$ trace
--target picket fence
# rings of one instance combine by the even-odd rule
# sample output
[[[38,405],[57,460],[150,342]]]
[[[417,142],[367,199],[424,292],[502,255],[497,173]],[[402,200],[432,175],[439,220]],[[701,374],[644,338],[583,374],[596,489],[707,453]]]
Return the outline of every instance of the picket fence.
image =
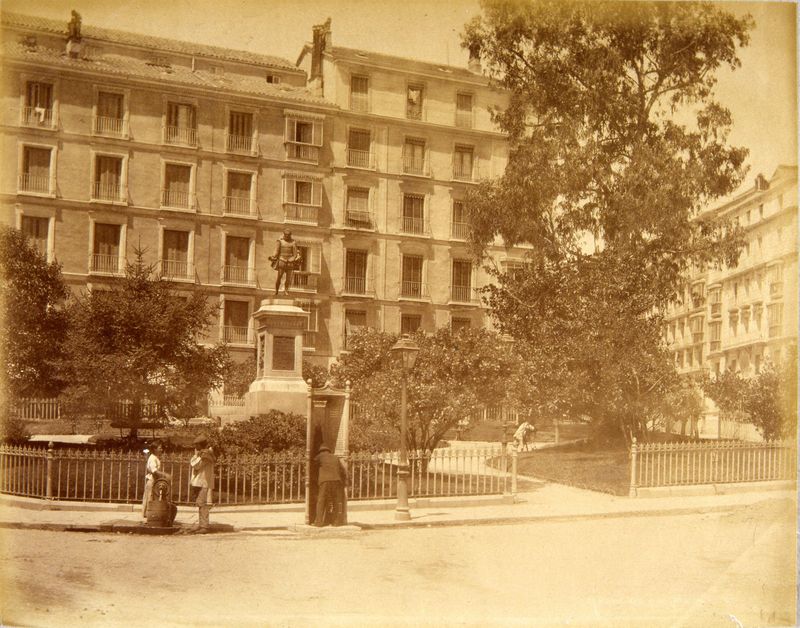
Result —
[[[634,439],[631,446],[630,493],[634,497],[638,488],[664,487],[728,483],[738,483],[777,480],[792,480],[796,478],[796,448],[794,443],[787,441],[745,442],[741,441],[706,441],[682,443],[648,443],[640,444]]]
[[[0,445],[0,493],[43,499],[95,502],[132,503],[141,501],[144,488],[145,457],[141,452],[131,451]],[[411,497],[434,496],[483,495],[506,493],[516,484],[507,469],[506,454],[498,448],[465,449],[441,449],[427,454],[417,451],[409,453],[409,493]],[[305,500],[306,463],[304,454],[282,453],[219,458],[216,465],[214,503],[221,505],[301,503]],[[352,500],[389,499],[396,497],[397,472],[399,463],[397,451],[369,454],[353,453],[348,459],[348,498]],[[190,504],[190,477],[189,454],[161,455],[163,471],[172,476],[172,500],[179,504]]]

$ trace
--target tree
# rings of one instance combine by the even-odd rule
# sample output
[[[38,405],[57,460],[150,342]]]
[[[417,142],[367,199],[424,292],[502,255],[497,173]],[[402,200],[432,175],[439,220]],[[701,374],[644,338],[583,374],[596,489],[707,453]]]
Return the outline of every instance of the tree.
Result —
[[[525,266],[512,272],[490,267],[498,283],[487,291],[487,300],[501,330],[523,343],[542,391],[562,412],[586,411],[601,427],[626,434],[642,432],[642,415],[655,410],[659,396],[673,390],[678,381],[660,339],[658,310],[675,297],[693,265],[735,264],[742,244],[741,230],[720,218],[701,212],[711,201],[734,190],[743,181],[746,150],[726,145],[732,116],[714,98],[715,71],[723,65],[738,68],[737,47],[747,45],[751,18],[736,18],[706,3],[657,3],[484,0],[482,15],[467,25],[463,43],[480,56],[491,79],[509,92],[508,106],[493,115],[510,140],[508,166],[500,179],[484,183],[470,194],[467,203],[474,255],[483,257],[486,245],[500,238],[508,246],[524,243],[533,246]]]
[[[185,297],[175,294],[170,284],[154,274],[154,267],[143,264],[143,251],[137,251],[136,262],[127,266],[125,277],[105,288],[74,296],[67,306],[70,328],[65,345],[66,357],[63,364],[69,384],[65,392],[66,403],[71,412],[98,415],[105,414],[111,405],[120,401],[132,402],[130,415],[123,419],[134,436],[142,422],[142,408],[145,401],[159,404],[179,416],[191,416],[196,414],[209,389],[220,384],[229,367],[228,353],[224,345],[206,346],[200,342],[201,335],[210,324],[217,306],[209,302],[203,292],[195,291]]]
[[[0,325],[0,352],[5,362],[5,381],[9,398],[57,396],[63,385],[57,369],[67,328],[67,319],[62,306],[68,291],[61,275],[60,266],[54,262],[48,263],[42,254],[29,244],[24,233],[4,226],[0,231],[0,270],[3,288],[3,319]]]
[[[499,403],[506,399],[506,386],[518,365],[518,359],[512,348],[497,335],[483,329],[453,331],[448,327],[438,329],[432,336],[419,332],[413,336],[420,349],[415,367],[408,375],[408,446],[413,450],[432,451],[449,430],[484,406]],[[395,444],[400,425],[400,405],[401,373],[399,365],[392,359],[391,348],[398,338],[393,334],[367,329],[348,338],[348,350],[330,368],[335,385],[343,386],[346,380],[351,380],[353,400],[360,408],[361,425],[353,425],[353,430],[369,429],[382,439],[393,433]]]

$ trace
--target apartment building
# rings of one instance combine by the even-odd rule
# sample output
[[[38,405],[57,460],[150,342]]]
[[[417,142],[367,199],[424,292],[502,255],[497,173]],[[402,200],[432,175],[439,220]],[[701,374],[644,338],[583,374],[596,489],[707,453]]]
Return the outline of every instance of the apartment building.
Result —
[[[680,300],[670,307],[665,318],[664,337],[674,353],[677,368],[683,373],[720,372],[730,368],[748,376],[758,373],[766,360],[778,361],[785,356],[788,348],[797,345],[798,318],[797,213],[797,167],[780,166],[770,179],[758,174],[752,187],[711,211],[733,220],[746,230],[746,243],[736,267],[698,271],[692,275]]]
[[[473,60],[471,69],[436,65],[332,46],[330,23],[314,28],[314,43],[303,48],[297,63],[270,56],[80,25],[32,17],[3,13],[4,69],[0,131],[5,167],[0,178],[1,222],[21,228],[48,257],[60,261],[66,281],[74,289],[101,287],[120,275],[137,250],[181,291],[202,290],[219,303],[219,317],[207,341],[225,340],[241,358],[251,353],[254,341],[251,314],[271,292],[274,274],[267,259],[283,229],[290,226],[303,251],[303,268],[293,276],[292,294],[311,314],[303,348],[310,360],[327,365],[346,347],[348,335],[366,325],[398,333],[445,325],[476,326],[488,323],[475,291],[489,279],[467,257],[463,197],[480,178],[501,174],[506,160],[506,139],[493,128],[488,107],[502,103],[502,96],[491,89]],[[497,248],[498,257],[512,260],[516,254]]]

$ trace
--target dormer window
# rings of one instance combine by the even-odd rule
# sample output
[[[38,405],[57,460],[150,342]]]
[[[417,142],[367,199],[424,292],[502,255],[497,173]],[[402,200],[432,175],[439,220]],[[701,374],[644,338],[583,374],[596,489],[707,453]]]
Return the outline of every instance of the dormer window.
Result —
[[[407,89],[406,116],[408,119],[421,120],[423,111],[424,88],[420,85],[409,85]]]
[[[272,74],[267,74],[266,77],[266,82],[269,84],[277,84],[281,83],[280,76]]]

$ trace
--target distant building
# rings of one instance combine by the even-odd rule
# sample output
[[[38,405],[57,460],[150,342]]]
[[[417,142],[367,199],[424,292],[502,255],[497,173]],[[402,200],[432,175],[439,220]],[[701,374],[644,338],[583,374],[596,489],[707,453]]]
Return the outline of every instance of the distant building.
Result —
[[[746,245],[735,267],[699,271],[692,275],[681,299],[669,308],[665,315],[664,338],[674,353],[677,368],[681,373],[720,372],[730,368],[748,377],[758,372],[767,359],[776,362],[786,355],[788,347],[797,345],[798,319],[797,213],[797,167],[780,166],[769,180],[759,174],[753,187],[710,211],[734,220],[746,230]]]
[[[367,325],[397,333],[449,325],[460,327],[487,324],[476,290],[489,281],[467,256],[463,197],[478,179],[503,173],[507,153],[506,140],[490,122],[489,107],[503,103],[503,96],[489,87],[474,59],[469,70],[332,46],[330,24],[315,27],[313,44],[304,47],[297,64],[275,57],[88,26],[50,20],[7,13],[3,14],[4,70],[0,135],[5,165],[0,180],[0,221],[21,228],[49,258],[58,260],[72,289],[101,286],[121,275],[136,249],[182,292],[201,289],[219,302],[219,319],[206,341],[226,340],[241,360],[253,351],[252,313],[273,290],[274,275],[268,260],[283,229],[289,226],[303,248],[303,269],[293,277],[293,297],[312,314],[304,341],[307,358],[328,365],[346,347],[348,335]],[[497,248],[500,260],[515,257]]]

